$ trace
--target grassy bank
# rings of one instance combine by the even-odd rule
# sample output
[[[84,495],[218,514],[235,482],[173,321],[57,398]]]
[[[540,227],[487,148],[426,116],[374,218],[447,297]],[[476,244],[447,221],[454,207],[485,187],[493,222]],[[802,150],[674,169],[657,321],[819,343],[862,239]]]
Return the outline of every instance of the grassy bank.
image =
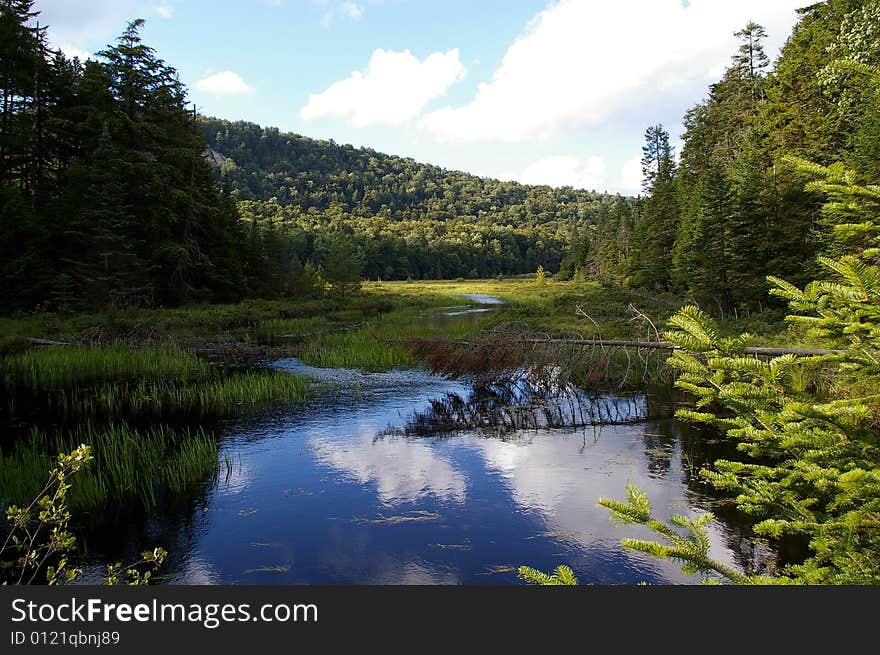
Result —
[[[10,416],[49,412],[52,417],[67,421],[97,416],[109,420],[129,420],[135,418],[171,419],[185,416],[218,417],[271,403],[303,400],[310,390],[307,380],[291,374],[260,370],[226,372],[188,352],[175,347],[140,349],[119,345],[107,346],[57,346],[34,349],[3,358],[2,385],[5,391],[5,409]]]
[[[112,507],[119,511],[154,507],[164,496],[176,497],[209,483],[218,472],[218,441],[212,429],[216,419],[266,405],[304,400],[312,391],[308,380],[296,375],[268,370],[223,369],[168,341],[160,347],[141,348],[136,344],[117,343],[105,346],[68,345],[34,348],[0,358],[0,414],[7,422],[0,429],[0,501],[4,504],[25,502],[38,491],[57,452],[69,452],[81,444],[91,445],[95,460],[79,476],[69,499],[71,509],[79,515]]]
[[[588,338],[599,335],[611,339],[628,339],[644,336],[647,328],[644,321],[636,317],[630,306],[653,321],[659,331],[664,328],[666,320],[688,301],[673,294],[654,294],[641,290],[604,285],[594,281],[556,281],[549,279],[539,285],[531,276],[506,279],[365,283],[363,293],[377,298],[393,297],[404,303],[407,299],[428,304],[428,299],[451,299],[461,304],[463,294],[476,293],[498,296],[507,303],[505,311],[494,316],[494,322],[518,323],[533,330],[556,334],[580,334]],[[747,331],[754,333],[760,343],[769,345],[777,339],[804,338],[797,334],[791,334],[783,321],[784,310],[778,309],[750,315],[729,316],[719,321],[722,328],[732,334]]]
[[[548,279],[542,285],[527,277],[509,279],[394,282],[365,282],[360,293],[345,297],[296,300],[252,300],[237,304],[153,309],[130,309],[88,314],[35,313],[0,317],[0,354],[28,348],[32,338],[91,344],[111,344],[117,342],[147,346],[172,342],[182,348],[204,354],[223,354],[225,346],[231,352],[282,354],[293,346],[333,333],[386,325],[411,326],[425,325],[419,313],[431,309],[465,304],[464,294],[481,293],[498,296],[507,303],[504,311],[486,317],[485,325],[503,322],[518,323],[532,330],[625,339],[643,336],[648,328],[643,321],[634,320],[632,305],[662,329],[665,320],[687,300],[670,294],[654,295],[642,291],[605,286],[591,281],[555,281]],[[743,331],[755,332],[760,342],[768,345],[778,338],[791,342],[779,310],[722,320],[721,326],[732,333]],[[341,349],[348,338],[339,337]]]

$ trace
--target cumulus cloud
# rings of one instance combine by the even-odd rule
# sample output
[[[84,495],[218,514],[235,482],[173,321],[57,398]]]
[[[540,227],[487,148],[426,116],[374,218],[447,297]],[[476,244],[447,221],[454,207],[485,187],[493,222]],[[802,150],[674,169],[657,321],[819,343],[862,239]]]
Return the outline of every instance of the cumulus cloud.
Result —
[[[505,179],[512,179],[524,184],[545,185],[558,187],[565,186],[593,190],[603,190],[605,183],[606,164],[600,156],[591,156],[584,165],[576,157],[565,155],[555,155],[542,158],[529,165],[520,173],[508,173],[501,175]]]
[[[230,71],[224,71],[201,79],[196,82],[196,88],[201,91],[216,95],[249,95],[254,93],[255,89],[244,81],[237,73]]]
[[[362,6],[351,0],[344,0],[341,2],[328,3],[327,0],[321,0],[318,4],[330,4],[330,7],[323,15],[320,22],[323,28],[328,28],[338,19],[346,19],[357,22],[362,18],[364,11]]]
[[[352,126],[359,127],[380,123],[399,125],[417,116],[429,101],[444,94],[449,87],[464,76],[465,68],[459,59],[459,49],[433,53],[421,61],[408,50],[401,52],[378,49],[373,52],[365,71],[355,71],[347,78],[334,83],[321,93],[310,95],[308,102],[299,113],[305,121],[327,116],[348,117]]]
[[[155,6],[156,13],[161,17],[165,19],[169,19],[173,16],[174,10],[172,6],[166,5]]]
[[[538,14],[509,48],[489,82],[480,84],[472,101],[462,106],[441,108],[424,116],[421,125],[441,140],[455,142],[485,140],[522,141],[549,137],[568,127],[595,127],[620,109],[633,107],[637,97],[649,90],[656,95],[672,96],[705,86],[706,71],[727,63],[737,44],[733,33],[751,19],[764,25],[771,37],[766,45],[769,54],[775,54],[797,17],[794,11],[804,0],[691,0],[688,4],[678,0],[561,0]]]
[[[93,52],[103,50],[105,45],[121,32],[132,16],[138,15],[136,0],[91,0],[87,2],[70,2],[70,0],[40,0],[34,8],[40,11],[38,19],[42,25],[48,25],[48,35],[51,47],[61,49],[68,57],[77,56],[81,59],[85,59]]]

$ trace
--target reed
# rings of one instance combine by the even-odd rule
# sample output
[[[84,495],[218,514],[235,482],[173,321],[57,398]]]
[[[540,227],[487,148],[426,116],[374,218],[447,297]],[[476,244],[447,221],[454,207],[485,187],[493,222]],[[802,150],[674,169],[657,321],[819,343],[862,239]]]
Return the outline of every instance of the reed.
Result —
[[[110,507],[125,508],[133,503],[146,509],[154,507],[166,493],[179,494],[196,486],[212,482],[219,471],[218,448],[216,441],[201,429],[175,429],[161,424],[147,429],[136,429],[125,423],[117,423],[97,429],[87,425],[78,432],[61,436],[44,434],[34,430],[28,438],[21,441],[8,453],[0,453],[0,504],[21,503],[38,493],[55,453],[68,451],[83,443],[91,445],[94,461],[79,473],[67,496],[71,510],[76,513],[96,511]]]
[[[96,347],[56,346],[17,353],[5,358],[2,362],[2,382],[10,394],[20,389],[35,392],[75,388],[99,383],[138,380],[158,381],[172,379],[185,383],[207,380],[217,376],[217,371],[208,363],[192,353],[173,346],[165,348],[134,349],[121,345]]]
[[[51,410],[61,416],[70,419],[92,417],[161,418],[165,419],[184,416],[217,417],[237,414],[242,411],[278,402],[291,402],[304,400],[308,396],[310,387],[307,379],[289,373],[263,370],[234,373],[229,376],[188,385],[171,380],[106,383],[90,388],[66,389],[47,395],[46,401]]]
[[[412,356],[408,350],[401,345],[379,341],[367,328],[349,332],[326,334],[309,342],[301,354],[302,360],[311,365],[328,368],[355,368],[367,371],[379,371],[388,370],[398,367],[412,367],[418,364],[418,360]]]
[[[436,309],[405,307],[379,315],[365,327],[341,331],[320,333],[309,338],[298,353],[302,360],[314,366],[336,368],[356,368],[371,372],[414,367],[425,362],[403,342],[409,337],[435,337],[460,338],[468,335],[492,318],[488,316],[475,316],[472,322],[467,323],[454,320],[441,324],[436,324]]]

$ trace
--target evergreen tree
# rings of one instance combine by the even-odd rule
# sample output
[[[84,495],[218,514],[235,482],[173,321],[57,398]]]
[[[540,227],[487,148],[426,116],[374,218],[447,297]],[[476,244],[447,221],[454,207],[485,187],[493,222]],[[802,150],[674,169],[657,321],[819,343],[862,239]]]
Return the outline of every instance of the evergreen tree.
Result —
[[[734,57],[734,63],[739,73],[740,77],[749,83],[752,99],[756,101],[762,87],[760,83],[764,76],[764,72],[769,64],[769,59],[764,51],[762,42],[767,36],[765,29],[751,20],[744,28],[734,34],[741,42],[737,53]]]
[[[660,124],[646,129],[642,160],[643,190],[646,195],[640,216],[639,238],[635,248],[637,256],[633,266],[635,284],[658,290],[670,289],[673,250],[679,221],[679,209],[676,191],[676,166],[668,134]]]

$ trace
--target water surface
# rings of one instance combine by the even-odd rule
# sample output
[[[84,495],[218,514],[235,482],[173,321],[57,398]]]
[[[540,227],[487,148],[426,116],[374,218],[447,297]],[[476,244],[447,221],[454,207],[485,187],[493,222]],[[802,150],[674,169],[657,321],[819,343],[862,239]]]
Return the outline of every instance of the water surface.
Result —
[[[586,413],[553,406],[552,397],[535,399],[529,392],[503,393],[417,371],[366,373],[344,369],[314,369],[294,359],[277,361],[274,367],[315,378],[336,391],[307,406],[282,408],[225,425],[220,456],[229,466],[198,502],[174,512],[156,513],[132,539],[132,548],[162,542],[171,553],[162,581],[180,584],[516,584],[515,567],[524,563],[544,570],[568,563],[584,583],[673,583],[698,581],[682,575],[676,565],[620,549],[619,540],[628,536],[650,536],[640,528],[615,524],[596,502],[599,497],[623,498],[628,482],[645,489],[662,517],[674,512],[692,514],[709,501],[688,489],[688,467],[694,446],[674,420],[665,417],[646,396],[600,396]],[[715,556],[734,565],[743,559],[736,549],[740,527],[717,522],[709,528]],[[587,424],[613,416],[622,424],[599,427]]]

